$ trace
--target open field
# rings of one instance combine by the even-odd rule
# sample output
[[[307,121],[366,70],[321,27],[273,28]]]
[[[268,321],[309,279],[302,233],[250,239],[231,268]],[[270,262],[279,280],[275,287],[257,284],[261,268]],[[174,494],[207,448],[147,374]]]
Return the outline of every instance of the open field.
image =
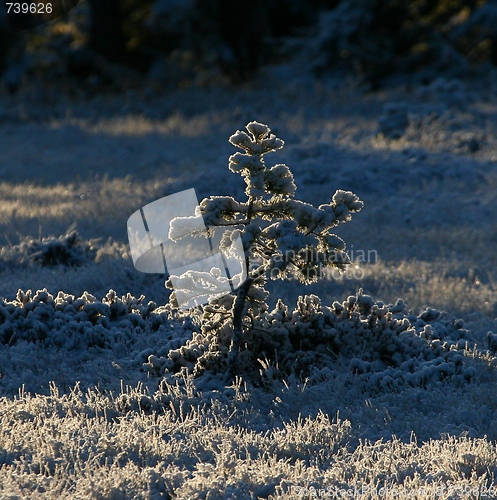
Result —
[[[131,214],[150,201],[194,186],[200,199],[212,195],[239,195],[245,186],[227,167],[228,156],[234,152],[227,137],[253,119],[268,124],[286,144],[270,161],[286,163],[294,173],[298,197],[317,205],[328,202],[335,189],[352,190],[366,205],[338,234],[346,240],[353,263],[349,274],[308,286],[272,282],[270,304],[282,297],[292,310],[299,294],[316,293],[325,305],[344,300],[359,289],[388,305],[401,298],[416,316],[428,306],[464,320],[469,348],[460,350],[472,374],[465,379],[428,380],[423,386],[374,389],[360,384],[345,358],[335,360],[332,377],[302,381],[293,376],[280,381],[273,368],[261,365],[265,385],[257,388],[242,380],[226,388],[220,379],[197,381],[186,375],[174,385],[174,378],[157,376],[143,365],[151,354],[160,353],[172,328],[186,333],[185,320],[165,319],[162,330],[127,333],[113,343],[101,345],[34,342],[27,326],[27,338],[12,336],[0,346],[0,498],[309,498],[314,487],[323,498],[394,498],[411,493],[417,498],[497,498],[497,444],[496,345],[488,344],[487,331],[497,332],[497,100],[493,83],[440,80],[434,85],[411,89],[407,83],[372,94],[353,81],[316,83],[303,77],[289,80],[290,70],[265,70],[253,84],[239,89],[191,88],[164,94],[151,87],[122,96],[104,95],[78,100],[27,88],[15,96],[0,95],[0,244],[0,296],[13,303],[18,290],[46,290],[55,297],[59,291],[79,297],[86,291],[100,301],[110,290],[166,304],[165,276],[141,274],[133,268],[127,244],[126,221]],[[29,243],[75,229],[87,246],[80,266],[42,266],[28,256]],[[409,124],[404,128],[395,121],[404,108]],[[398,126],[400,138],[387,137]]]

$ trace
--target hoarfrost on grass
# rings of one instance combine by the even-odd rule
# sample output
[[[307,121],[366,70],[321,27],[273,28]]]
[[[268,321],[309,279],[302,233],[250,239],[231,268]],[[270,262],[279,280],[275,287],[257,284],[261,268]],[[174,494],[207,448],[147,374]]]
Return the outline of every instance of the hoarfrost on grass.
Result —
[[[424,488],[449,488],[490,487],[496,476],[495,321],[495,114],[493,82],[472,82],[468,87],[448,79],[411,91],[363,95],[360,85],[344,85],[343,79],[311,86],[309,78],[285,70],[286,84],[274,88],[274,73],[264,72],[264,90],[190,89],[141,102],[119,96],[74,103],[29,103],[29,94],[0,97],[7,111],[1,127],[6,136],[2,166],[3,230],[12,241],[16,233],[37,234],[41,220],[44,234],[60,234],[76,220],[82,238],[111,235],[118,240],[100,264],[91,258],[79,267],[42,267],[29,261],[25,246],[2,267],[3,307],[20,337],[0,346],[1,493],[20,497],[53,496],[159,498],[168,494],[196,498],[214,496],[294,498],[298,488],[396,486],[402,497]],[[190,368],[207,345],[195,326],[163,317],[159,306],[145,319],[134,305],[129,312],[125,293],[136,289],[164,305],[163,279],[146,279],[131,271],[130,259],[122,261],[125,219],[138,205],[193,184],[205,195],[236,193],[238,186],[224,174],[227,151],[219,140],[256,115],[278,124],[278,134],[285,137],[301,199],[318,205],[335,185],[356,191],[369,209],[340,236],[362,249],[376,248],[380,260],[373,266],[364,265],[364,279],[321,283],[321,305],[309,297],[284,313],[274,305],[264,314],[280,333],[257,332],[249,341],[263,345],[261,361],[249,360],[260,389],[243,379],[229,387],[209,369],[195,379],[182,370],[167,372],[168,354],[184,349]],[[358,308],[379,307],[368,295],[392,304],[401,296],[414,312],[394,311],[388,325],[408,320],[407,330],[374,336]],[[375,135],[382,108],[385,103],[407,103],[408,127],[400,139],[379,140]],[[306,340],[309,351],[299,358],[311,370],[307,383],[273,357],[272,342]],[[325,348],[317,370],[314,346],[330,347],[319,326],[321,322],[341,340],[358,324],[373,339],[370,347],[353,334],[354,345],[343,341],[338,358]],[[55,347],[56,330],[45,331],[35,322],[46,318],[95,331],[100,322],[102,336],[93,339],[74,330]],[[402,350],[421,356],[401,369],[389,347],[402,339],[408,341]],[[354,305],[355,317],[339,319],[333,301],[344,307],[361,283],[365,291]],[[63,317],[55,318],[58,289],[84,301],[75,313],[66,299]],[[123,178],[86,180],[73,186],[74,171],[85,172],[88,167]],[[119,293],[114,301],[125,313],[112,318],[104,298],[111,284]],[[56,187],[14,183],[43,177]],[[461,329],[451,319],[455,310],[468,320]],[[14,297],[18,288],[37,290],[28,298]],[[275,287],[272,296],[286,297],[289,291]],[[469,133],[479,144],[459,144]],[[213,213],[217,221],[223,218],[221,203]],[[310,294],[291,282],[291,291]],[[411,372],[415,384],[401,382]],[[27,132],[32,140],[30,149],[25,147]],[[449,308],[447,317],[433,311]],[[66,157],[76,168],[67,170]],[[130,115],[119,116],[126,105]],[[2,259],[12,250],[5,246]],[[81,392],[73,386],[80,379]]]

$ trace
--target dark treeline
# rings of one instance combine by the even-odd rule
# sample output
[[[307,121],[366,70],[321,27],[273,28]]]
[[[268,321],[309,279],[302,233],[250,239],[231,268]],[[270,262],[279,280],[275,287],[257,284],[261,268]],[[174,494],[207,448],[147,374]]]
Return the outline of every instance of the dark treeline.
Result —
[[[102,61],[120,63],[144,73],[157,70],[157,61],[174,60],[176,65],[197,70],[214,67],[226,74],[233,82],[244,81],[253,76],[261,65],[291,57],[289,38],[301,40],[300,48],[307,42],[312,69],[318,74],[339,68],[356,72],[376,85],[382,78],[397,72],[410,72],[433,67],[438,71],[456,67],[466,71],[484,64],[497,65],[497,0],[198,0],[87,0],[81,2],[69,16],[77,25],[78,36],[61,36],[54,27],[54,23],[14,35],[8,34],[4,26],[0,31],[0,69],[6,81],[12,80],[15,68],[24,67],[23,54],[34,44],[36,50],[58,52],[67,73],[86,78],[101,71]]]

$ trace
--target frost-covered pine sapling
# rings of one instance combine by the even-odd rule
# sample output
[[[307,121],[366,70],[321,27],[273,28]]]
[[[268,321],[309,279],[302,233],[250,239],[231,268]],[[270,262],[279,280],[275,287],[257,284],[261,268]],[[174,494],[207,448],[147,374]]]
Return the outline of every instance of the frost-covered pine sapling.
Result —
[[[265,165],[264,156],[283,147],[284,142],[272,134],[268,126],[257,122],[251,122],[246,127],[248,132],[238,131],[230,137],[229,142],[242,150],[229,157],[229,170],[242,176],[246,184],[246,201],[239,202],[229,196],[212,196],[201,201],[199,209],[207,228],[212,232],[221,227],[223,231],[219,250],[228,252],[233,240],[241,235],[245,254],[247,273],[245,280],[235,289],[233,294],[211,300],[203,309],[202,330],[204,334],[216,335],[216,343],[221,344],[232,336],[228,359],[228,368],[232,373],[245,330],[249,329],[258,315],[268,309],[265,301],[269,294],[264,288],[267,277],[274,280],[293,277],[306,284],[316,282],[326,268],[337,268],[343,270],[351,262],[345,251],[345,242],[330,230],[336,226],[351,219],[351,214],[361,210],[364,204],[353,192],[337,190],[329,203],[315,207],[308,203],[294,199],[296,187],[292,173],[286,164],[277,164],[270,168]],[[177,218],[172,220],[169,237],[174,240],[179,238],[188,224],[187,218]]]

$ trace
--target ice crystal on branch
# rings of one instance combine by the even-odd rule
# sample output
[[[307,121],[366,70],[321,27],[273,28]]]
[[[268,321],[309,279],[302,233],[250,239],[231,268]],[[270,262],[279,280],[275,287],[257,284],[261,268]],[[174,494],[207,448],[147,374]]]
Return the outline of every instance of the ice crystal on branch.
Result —
[[[330,197],[330,202],[319,207],[294,199],[296,188],[293,176],[288,166],[281,163],[267,168],[264,156],[283,147],[284,142],[273,134],[268,126],[257,122],[251,122],[246,127],[247,131],[238,131],[229,138],[230,143],[242,150],[229,157],[229,170],[242,176],[246,184],[247,201],[239,202],[230,197],[218,196],[203,199],[199,206],[199,211],[210,234],[221,228],[223,232],[220,249],[229,249],[232,241],[241,234],[247,270],[247,276],[231,295],[214,298],[203,310],[203,333],[217,336],[215,343],[220,353],[227,353],[230,340],[228,365],[232,370],[245,331],[249,331],[259,315],[267,310],[266,300],[269,293],[263,288],[267,278],[274,279],[296,278],[301,282],[307,284],[317,281],[327,267],[343,270],[350,262],[345,250],[345,242],[330,231],[339,224],[349,221],[352,215],[362,209],[363,203],[353,192],[338,190]],[[179,217],[171,221],[170,238],[175,239],[183,237],[190,226],[194,226],[192,218]],[[195,271],[188,277],[193,283]],[[182,285],[187,285],[190,280],[182,280]]]

